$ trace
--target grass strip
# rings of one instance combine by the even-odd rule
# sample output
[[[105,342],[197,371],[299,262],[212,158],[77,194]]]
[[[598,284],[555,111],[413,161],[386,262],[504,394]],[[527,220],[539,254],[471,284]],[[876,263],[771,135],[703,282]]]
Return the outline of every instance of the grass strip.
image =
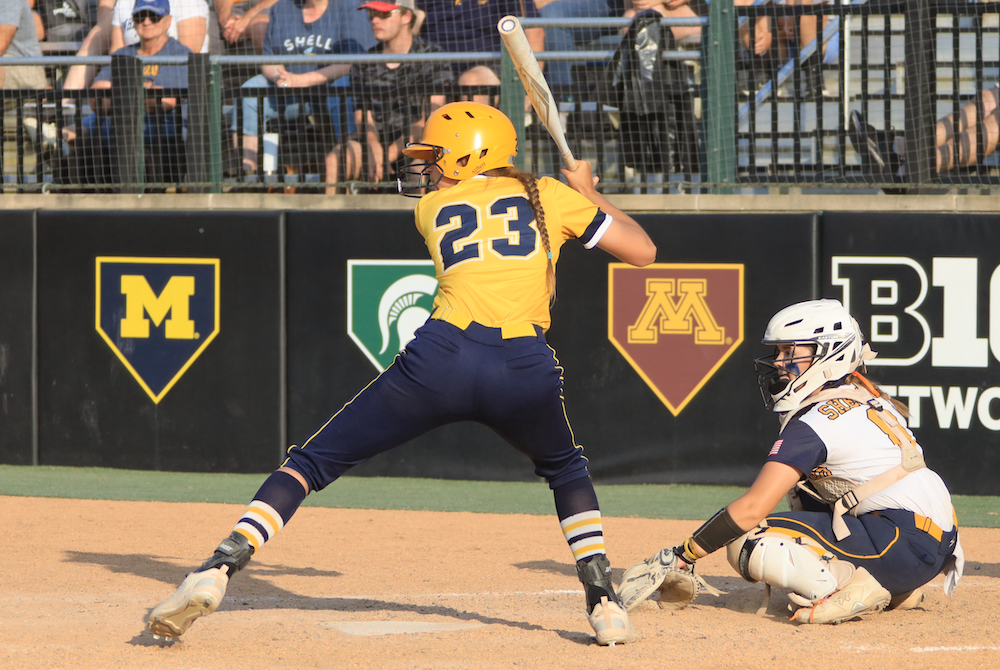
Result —
[[[247,504],[265,478],[265,474],[185,473],[48,466],[22,466],[0,465],[0,495],[105,500],[131,500]],[[308,496],[304,504],[308,506],[361,509],[387,509],[494,513],[553,514],[552,494],[544,483],[471,481],[370,477],[344,477],[325,490]],[[697,520],[706,519],[745,491],[744,487],[676,484],[644,484],[640,485],[596,485],[604,516]],[[1000,496],[953,496],[961,526],[1000,528]],[[788,509],[783,502],[778,511]]]

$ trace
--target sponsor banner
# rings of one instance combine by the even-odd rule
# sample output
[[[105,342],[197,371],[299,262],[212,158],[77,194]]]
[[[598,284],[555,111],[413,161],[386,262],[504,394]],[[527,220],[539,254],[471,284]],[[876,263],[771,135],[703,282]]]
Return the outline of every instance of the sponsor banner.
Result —
[[[740,264],[654,264],[640,269],[621,263],[611,263],[609,267],[608,338],[675,417],[689,402],[743,341],[743,284],[744,266]]]
[[[283,299],[283,241],[280,212],[97,211],[83,212],[42,210],[37,213],[38,423],[39,463],[49,465],[188,471],[266,472],[274,469],[288,445],[284,434]]]
[[[909,424],[927,454],[928,465],[941,473],[949,485],[963,493],[1000,494],[994,474],[1000,465],[1000,451],[992,446],[1000,443],[1000,215],[876,214],[824,214],[823,266],[824,295],[844,301],[879,357],[869,363],[869,372],[888,391],[910,407]]]
[[[429,318],[438,285],[433,261],[395,260],[347,260],[347,330],[351,338],[379,372],[384,370],[413,337],[415,331]]]
[[[159,403],[217,335],[220,328],[220,259],[194,259],[98,257],[96,261],[96,329],[154,403]]]

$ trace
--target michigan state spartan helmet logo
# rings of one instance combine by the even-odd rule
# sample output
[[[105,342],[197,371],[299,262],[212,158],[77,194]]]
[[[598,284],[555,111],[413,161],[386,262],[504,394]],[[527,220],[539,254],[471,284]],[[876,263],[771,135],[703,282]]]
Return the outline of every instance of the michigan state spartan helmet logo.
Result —
[[[348,333],[359,348],[381,373],[413,337],[414,333],[429,317],[438,284],[433,261],[381,260],[348,260],[348,296],[347,321]]]

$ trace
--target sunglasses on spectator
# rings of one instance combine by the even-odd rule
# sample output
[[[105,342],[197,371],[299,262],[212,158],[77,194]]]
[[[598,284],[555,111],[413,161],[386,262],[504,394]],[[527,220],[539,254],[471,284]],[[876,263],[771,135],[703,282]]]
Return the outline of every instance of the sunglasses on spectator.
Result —
[[[133,21],[136,25],[143,24],[148,18],[152,24],[158,23],[163,17],[156,14],[150,11],[142,11],[132,15]]]
[[[368,10],[368,14],[369,20],[376,18],[376,17],[383,20],[389,19],[392,15],[401,11],[399,8],[393,10],[387,11],[381,11],[370,9]]]

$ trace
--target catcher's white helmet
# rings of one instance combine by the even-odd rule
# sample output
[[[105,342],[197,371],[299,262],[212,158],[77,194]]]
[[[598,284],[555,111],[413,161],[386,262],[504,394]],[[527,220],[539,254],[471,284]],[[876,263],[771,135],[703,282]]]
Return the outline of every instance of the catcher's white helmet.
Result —
[[[767,408],[776,412],[785,412],[798,408],[810,394],[828,383],[841,380],[862,365],[866,348],[861,331],[856,321],[838,300],[822,299],[798,303],[785,308],[773,316],[766,329],[762,342],[766,345],[813,345],[816,351],[809,356],[785,361],[786,367],[776,367],[777,348],[772,355],[755,359],[755,366],[763,401]],[[810,366],[800,374],[796,374],[797,362],[811,360]]]

